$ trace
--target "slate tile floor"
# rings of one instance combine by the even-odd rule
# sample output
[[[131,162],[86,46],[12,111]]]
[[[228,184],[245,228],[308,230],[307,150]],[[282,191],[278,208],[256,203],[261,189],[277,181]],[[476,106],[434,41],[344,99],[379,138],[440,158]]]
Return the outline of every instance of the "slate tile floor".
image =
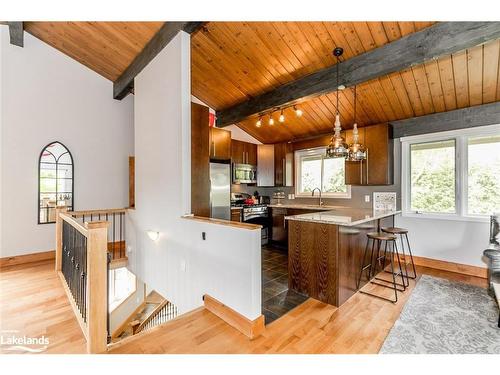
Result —
[[[294,291],[288,289],[288,257],[285,251],[267,245],[262,247],[262,313],[265,317],[265,323],[268,324],[280,317],[292,309],[305,301],[308,297]]]

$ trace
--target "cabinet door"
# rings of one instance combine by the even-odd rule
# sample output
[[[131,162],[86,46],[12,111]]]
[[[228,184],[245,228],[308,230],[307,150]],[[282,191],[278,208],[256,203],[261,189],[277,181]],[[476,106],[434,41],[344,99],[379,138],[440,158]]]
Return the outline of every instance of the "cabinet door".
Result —
[[[364,162],[365,178],[365,185],[388,185],[393,183],[393,143],[391,138],[390,140],[390,129],[388,124],[379,124],[381,125],[370,126],[366,128],[365,144],[368,150],[367,160]]]
[[[287,240],[287,232],[285,224],[285,219],[284,219],[287,214],[287,210],[279,208],[271,208],[272,222],[271,238],[273,242],[277,242],[281,243],[286,244]]]
[[[255,144],[249,143],[245,143],[245,148],[247,164],[256,165],[257,165],[257,145]]]
[[[245,150],[245,143],[237,140],[232,140],[231,143],[231,158],[233,163],[238,164],[242,164],[246,162],[244,162]]]
[[[275,163],[274,158],[274,145],[257,145],[257,186],[261,186],[265,187],[274,186],[274,167]]]
[[[242,221],[241,215],[242,213],[243,212],[239,209],[232,209],[231,212],[231,221],[240,222]]]
[[[231,133],[225,130],[216,128],[210,128],[210,155],[211,159],[222,160],[231,160]]]
[[[278,144],[275,144],[275,154],[274,158],[275,162],[275,186],[293,186],[293,170],[294,166],[293,149],[292,145],[288,143],[282,143]]]
[[[353,185],[389,185],[393,183],[393,154],[392,139],[390,139],[390,128],[388,124],[381,124],[359,129],[360,142],[364,144],[367,149],[367,156],[366,160],[358,162],[345,161],[345,178],[346,184]],[[346,139],[350,144],[352,137],[352,132],[347,132]]]

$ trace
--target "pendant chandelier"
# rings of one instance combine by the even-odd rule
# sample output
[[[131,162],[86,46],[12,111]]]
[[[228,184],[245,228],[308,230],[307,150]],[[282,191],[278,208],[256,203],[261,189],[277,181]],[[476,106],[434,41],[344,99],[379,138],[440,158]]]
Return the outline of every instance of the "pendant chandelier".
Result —
[[[326,158],[332,158],[347,157],[349,152],[348,146],[345,141],[341,134],[341,130],[339,106],[339,67],[340,57],[343,53],[343,49],[340,47],[336,47],[333,52],[337,59],[336,70],[337,79],[336,80],[337,87],[336,92],[336,112],[334,128],[334,134],[331,139],[331,141],[326,151]]]
[[[356,86],[354,86],[354,114],[353,137],[353,143],[349,145],[348,155],[346,160],[356,162],[361,161],[366,159],[366,150],[363,144],[359,144],[359,136],[356,119],[356,105],[357,99]]]

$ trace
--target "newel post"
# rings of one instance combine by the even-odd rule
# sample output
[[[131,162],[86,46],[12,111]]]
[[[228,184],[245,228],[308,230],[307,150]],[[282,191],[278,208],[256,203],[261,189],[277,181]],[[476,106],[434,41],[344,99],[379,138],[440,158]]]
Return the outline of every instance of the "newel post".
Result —
[[[87,321],[88,327],[88,332],[87,349],[88,353],[101,353],[107,350],[107,273],[107,243],[108,221],[86,222],[86,226],[88,230],[87,247],[87,295],[88,317]]]
[[[56,238],[55,261],[55,271],[61,271],[62,265],[62,245],[63,225],[63,221],[59,214],[64,213],[68,210],[67,206],[56,206]]]

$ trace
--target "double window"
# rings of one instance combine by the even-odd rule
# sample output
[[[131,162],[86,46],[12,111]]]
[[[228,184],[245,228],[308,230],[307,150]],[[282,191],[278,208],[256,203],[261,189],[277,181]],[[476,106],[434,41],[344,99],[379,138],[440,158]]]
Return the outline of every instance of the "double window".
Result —
[[[295,183],[296,189],[295,195],[301,197],[311,197],[312,191],[316,188],[321,188],[323,197],[338,198],[350,198],[350,186],[345,184],[345,162],[343,158],[325,158],[326,147],[295,151],[295,157],[296,179]]]
[[[456,219],[482,219],[495,212],[500,212],[500,125],[418,136],[402,138],[402,180],[403,210],[405,215],[410,216],[430,217]]]

